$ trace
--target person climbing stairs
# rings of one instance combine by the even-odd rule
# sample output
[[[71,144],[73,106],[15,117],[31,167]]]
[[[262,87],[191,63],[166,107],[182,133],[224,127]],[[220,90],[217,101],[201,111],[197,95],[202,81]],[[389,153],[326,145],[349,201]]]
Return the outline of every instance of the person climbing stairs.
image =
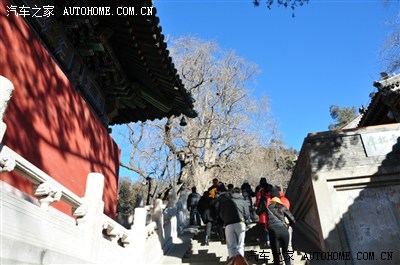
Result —
[[[165,254],[160,264],[170,265],[174,264],[191,265],[201,265],[205,264],[210,265],[222,265],[226,264],[228,256],[227,246],[218,240],[218,236],[217,233],[212,233],[208,246],[204,244],[205,232],[205,226],[200,227],[190,227],[182,236],[182,244],[177,244],[173,246],[169,252]],[[273,264],[272,252],[270,248],[266,246],[265,242],[259,242],[258,237],[259,232],[254,223],[249,225],[246,233],[245,246],[245,257],[249,264],[264,264],[269,265]],[[295,251],[293,255],[292,265],[306,265],[306,261],[301,260],[301,254],[299,254]]]

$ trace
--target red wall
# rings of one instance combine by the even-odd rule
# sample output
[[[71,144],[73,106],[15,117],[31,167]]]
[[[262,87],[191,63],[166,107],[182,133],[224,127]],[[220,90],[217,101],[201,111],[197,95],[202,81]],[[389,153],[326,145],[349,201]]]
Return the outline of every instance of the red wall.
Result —
[[[119,155],[118,147],[74,87],[39,42],[22,19],[13,15],[7,16],[6,5],[3,1],[0,5],[0,74],[8,78],[14,85],[14,92],[5,115],[4,120],[8,127],[3,142],[5,144],[79,196],[83,197],[88,173],[93,172],[102,173],[105,177],[104,199],[105,205],[105,213],[111,217],[115,217],[116,208]],[[0,173],[0,179],[32,195],[32,184],[16,173]],[[66,204],[59,202],[52,205],[65,213],[71,214],[71,209]]]

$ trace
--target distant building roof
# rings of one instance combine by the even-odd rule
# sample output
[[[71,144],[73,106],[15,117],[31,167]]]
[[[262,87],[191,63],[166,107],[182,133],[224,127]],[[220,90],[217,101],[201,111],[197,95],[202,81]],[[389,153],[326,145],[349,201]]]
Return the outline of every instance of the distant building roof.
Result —
[[[341,130],[357,128],[358,125],[363,115],[364,114],[358,114],[354,119],[349,122],[342,128],[341,129]]]
[[[384,79],[380,81],[375,81],[374,85],[378,90],[373,96],[369,105],[363,113],[363,114],[357,127],[363,127],[368,126],[385,124],[396,123],[400,122],[400,74],[392,76],[385,75]]]
[[[47,17],[24,16],[24,18],[36,32],[58,64],[88,103],[98,115],[105,126],[140,121],[159,119],[173,115],[178,116],[182,114],[192,118],[198,116],[193,107],[193,99],[184,87],[170,56],[159,23],[159,19],[156,15],[156,8],[152,7],[152,1],[144,0],[118,0],[108,1],[92,0],[88,1],[80,0],[66,0],[64,1],[54,1],[54,15]],[[114,15],[110,16],[104,15],[62,15],[66,7],[78,7],[91,7],[109,6]],[[118,7],[134,7],[137,15],[119,15],[115,13]],[[33,0],[28,3],[32,6],[43,6],[40,1]],[[18,0],[13,3],[22,6],[26,1]],[[147,11],[146,15],[141,15],[142,8]]]

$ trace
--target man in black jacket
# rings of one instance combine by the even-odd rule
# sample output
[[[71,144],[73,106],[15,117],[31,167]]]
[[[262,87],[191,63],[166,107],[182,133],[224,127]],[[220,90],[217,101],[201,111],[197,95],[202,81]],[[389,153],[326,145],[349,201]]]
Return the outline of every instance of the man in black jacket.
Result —
[[[253,219],[253,221],[258,221],[258,217],[253,210],[253,202],[252,198],[256,196],[256,194],[252,189],[250,185],[247,180],[245,180],[242,185],[241,188],[242,195],[247,203],[248,203],[248,205],[250,212],[251,219]]]
[[[219,217],[223,220],[225,227],[226,244],[227,244],[229,258],[234,257],[239,254],[244,256],[244,246],[246,225],[245,220],[247,220],[250,214],[248,206],[246,202],[241,194],[240,188],[235,187],[233,191],[230,199],[222,200],[219,209]]]
[[[197,187],[192,187],[192,192],[193,193],[189,194],[187,201],[187,208],[190,212],[190,225],[194,225],[195,222],[194,222],[196,218],[196,225],[201,225],[200,214],[198,210],[198,203],[201,197],[200,194],[197,193],[196,188]]]

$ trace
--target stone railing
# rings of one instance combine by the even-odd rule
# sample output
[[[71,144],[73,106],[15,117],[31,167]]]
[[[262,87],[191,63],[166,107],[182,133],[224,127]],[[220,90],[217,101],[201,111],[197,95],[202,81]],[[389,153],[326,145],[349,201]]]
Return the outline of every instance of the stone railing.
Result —
[[[4,134],[6,130],[6,126],[4,122],[3,121],[3,117],[14,89],[14,87],[11,81],[4,77],[0,75],[0,142],[2,141]]]
[[[115,249],[107,253],[93,250],[104,244],[104,239],[119,249],[131,249],[130,257],[136,260],[142,259],[146,264],[161,259],[164,253],[174,242],[174,238],[178,237],[179,230],[185,225],[185,220],[178,217],[179,209],[172,207],[165,208],[161,200],[157,200],[153,207],[135,208],[134,222],[131,229],[127,229],[114,220],[103,214],[104,204],[102,200],[104,177],[98,173],[92,173],[88,174],[85,196],[81,198],[3,144],[0,144],[0,166],[2,172],[15,170],[32,183],[39,207],[33,204],[31,205],[39,209],[38,219],[42,212],[56,212],[50,205],[55,202],[63,201],[71,206],[73,218],[69,216],[61,217],[75,219],[66,230],[73,230],[77,236],[72,237],[63,235],[64,231],[56,231],[55,234],[63,238],[70,238],[71,242],[82,242],[84,247],[73,250],[71,245],[63,243],[67,250],[72,251],[71,256],[78,259],[80,263],[101,261],[109,259],[115,263],[124,263],[122,259],[118,262],[112,257],[116,253]],[[1,256],[3,261],[11,260],[21,262],[25,260],[15,259],[24,255],[23,252],[14,257],[10,250],[10,256]],[[47,241],[46,234],[38,234],[31,240]],[[51,251],[50,247],[35,243],[39,251]],[[53,254],[56,258],[52,262],[59,262],[59,258],[70,263],[70,259]],[[146,225],[148,208],[151,208],[152,221]],[[16,220],[3,218],[1,222],[8,222],[12,223]],[[4,188],[2,197],[5,198],[6,189]],[[14,207],[19,207],[16,203],[11,203]],[[7,233],[2,232],[2,236],[7,237]],[[10,225],[2,223],[4,227]],[[85,253],[92,253],[88,257]],[[25,257],[30,260],[32,256]],[[54,225],[53,220],[49,224]],[[20,233],[21,239],[24,234]],[[14,227],[16,231],[19,227]],[[28,213],[35,210],[31,209]],[[31,218],[28,214],[27,219]],[[9,186],[8,190],[13,188]]]
[[[115,221],[103,214],[104,204],[102,200],[104,183],[104,175],[97,173],[88,174],[85,196],[81,198],[36,167],[3,144],[0,144],[0,166],[2,172],[14,170],[27,179],[32,182],[35,196],[39,199],[33,197],[28,201],[37,201],[37,203],[26,205],[28,194],[21,196],[13,196],[16,189],[3,182],[1,192],[3,207],[9,207],[3,211],[11,214],[2,218],[3,229],[1,233],[2,238],[24,238],[25,248],[32,244],[38,246],[37,253],[27,253],[23,260],[14,260],[15,257],[7,256],[7,250],[2,253],[1,260],[19,262],[29,261],[36,262],[34,257],[40,257],[39,253],[52,253],[47,262],[70,263],[77,260],[81,263],[90,263],[109,260],[114,264],[124,263],[122,259],[118,261],[114,256],[127,257],[135,253],[135,260],[143,256],[146,241],[154,232],[156,228],[154,222],[146,225],[147,210],[143,208],[137,208],[132,229],[126,229]],[[62,201],[71,206],[72,212],[72,217],[62,213],[49,206],[56,201]],[[43,224],[42,233],[36,232],[30,237],[26,238],[26,233],[32,226],[37,228],[37,223]],[[57,244],[48,244],[50,232],[52,236],[60,238]],[[56,249],[70,254],[69,258],[60,254]],[[28,210],[17,211],[21,204]],[[72,242],[80,242],[81,248],[77,248]],[[26,219],[26,224],[19,226],[15,226],[16,222],[23,224]],[[12,247],[16,243],[11,243],[4,248]],[[142,244],[135,244],[131,247],[133,241]],[[56,229],[47,229],[47,227],[56,227]],[[100,250],[106,247],[106,252]],[[118,252],[128,252],[122,255]]]
[[[59,264],[86,263],[119,264],[131,263],[142,264],[157,264],[177,237],[177,231],[187,224],[182,208],[174,204],[166,208],[158,199],[153,206],[140,207],[135,209],[133,223],[130,229],[125,228],[114,220],[104,214],[104,204],[102,200],[104,185],[104,176],[99,173],[89,173],[87,177],[86,189],[83,197],[78,196],[8,147],[1,143],[6,128],[2,118],[13,89],[12,83],[0,75],[0,91],[5,88],[10,92],[6,95],[0,94],[0,123],[1,127],[0,144],[0,172],[8,172],[15,171],[32,183],[34,197],[26,194],[6,183],[1,181],[0,195],[2,199],[1,210],[2,214],[0,236],[3,242],[0,257],[0,263],[20,263],[41,264],[48,263]],[[71,207],[71,216],[64,214],[53,208],[51,204],[61,200]],[[187,197],[183,196],[176,204],[181,205]],[[150,212],[152,222],[146,223]]]
[[[46,210],[51,203],[62,200],[72,207],[74,216],[81,217],[85,215],[86,211],[84,208],[82,199],[66,188],[54,180],[48,175],[12,150],[3,144],[0,144],[0,172],[10,172],[14,170],[27,179],[32,183],[35,191],[34,194],[40,198],[39,201],[42,209]]]

